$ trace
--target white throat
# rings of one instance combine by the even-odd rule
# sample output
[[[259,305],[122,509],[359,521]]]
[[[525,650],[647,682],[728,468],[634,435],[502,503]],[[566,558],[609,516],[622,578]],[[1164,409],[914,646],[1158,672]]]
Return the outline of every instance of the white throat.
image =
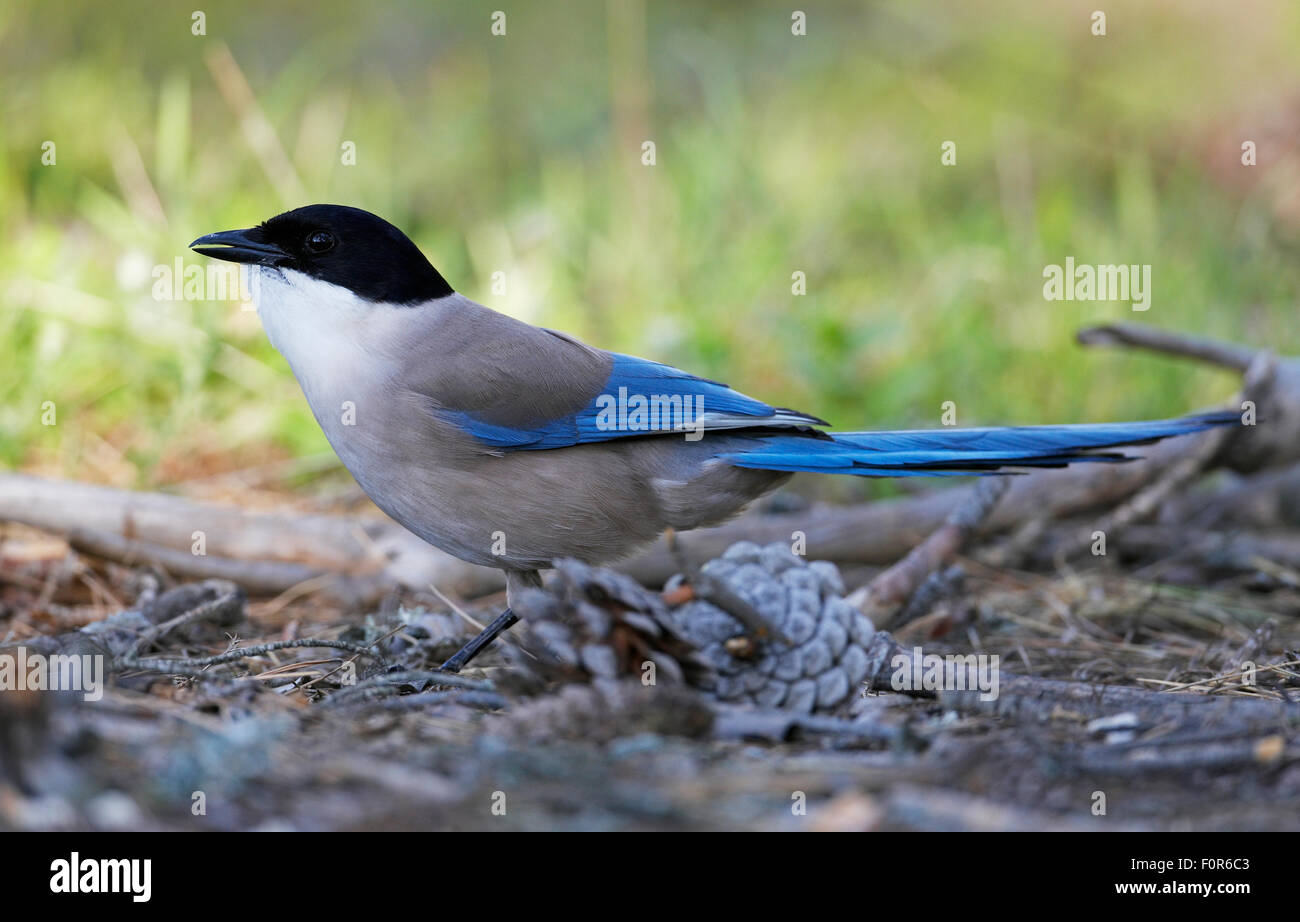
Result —
[[[295,270],[263,267],[259,270],[254,297],[259,316],[270,341],[292,364],[296,355],[308,356],[322,349],[331,353],[340,340],[347,342],[363,322],[370,305],[346,288],[316,279]]]
[[[287,360],[317,416],[336,412],[335,401],[369,382],[381,379],[392,373],[394,352],[407,339],[401,335],[403,321],[410,322],[409,308],[366,301],[346,288],[313,278],[295,270],[263,267],[254,294],[258,312],[270,342]]]

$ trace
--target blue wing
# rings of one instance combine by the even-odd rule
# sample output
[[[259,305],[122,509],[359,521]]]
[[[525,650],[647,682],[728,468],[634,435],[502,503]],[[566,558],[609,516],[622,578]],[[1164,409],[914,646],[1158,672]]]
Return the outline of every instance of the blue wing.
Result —
[[[744,395],[719,382],[697,377],[674,367],[633,356],[614,353],[611,371],[600,393],[576,412],[528,425],[504,425],[491,422],[483,413],[442,409],[441,416],[487,445],[502,450],[542,450],[658,433],[681,433],[701,427],[707,431],[756,427],[803,427],[826,425],[822,420],[783,408],[777,408]]]
[[[590,389],[581,391],[567,406],[575,409],[549,409],[537,421],[504,420],[500,402],[483,410],[439,409],[438,414],[487,446],[500,451],[545,450],[656,434],[732,430],[736,437],[717,445],[717,458],[737,467],[776,471],[881,476],[949,476],[992,473],[1009,468],[1059,467],[1078,461],[1110,462],[1128,459],[1112,449],[1240,422],[1236,413],[1228,412],[1166,420],[1106,424],[826,433],[811,430],[828,424],[816,417],[768,405],[721,384],[663,364],[623,354],[605,353],[611,360],[606,380],[593,397]],[[527,385],[512,378],[500,390],[515,407],[535,393],[520,395],[518,389]],[[565,407],[563,399],[551,407]]]

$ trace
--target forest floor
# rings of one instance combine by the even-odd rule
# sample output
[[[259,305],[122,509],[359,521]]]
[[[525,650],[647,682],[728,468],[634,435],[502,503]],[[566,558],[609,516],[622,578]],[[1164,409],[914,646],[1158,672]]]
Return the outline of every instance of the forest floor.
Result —
[[[222,580],[180,582],[151,566],[127,566],[80,553],[60,538],[13,524],[0,533],[0,653],[101,653],[109,665],[101,699],[78,692],[0,694],[0,827],[14,829],[866,829],[1252,830],[1300,828],[1300,707],[1300,576],[1282,556],[1242,558],[1221,540],[1211,551],[1175,530],[1148,525],[1139,550],[1041,568],[1006,566],[978,547],[955,559],[956,578],[891,633],[898,649],[995,657],[1003,679],[996,701],[970,693],[919,697],[861,680],[843,702],[810,715],[727,702],[687,681],[648,686],[634,667],[602,678],[586,668],[521,668],[521,650],[537,639],[521,624],[456,678],[433,671],[473,630],[448,602],[428,594],[395,592],[373,611],[350,610],[313,593],[257,598]],[[1288,527],[1254,530],[1229,524],[1233,541],[1296,541]],[[614,619],[648,601],[616,596],[587,592]],[[483,622],[498,613],[501,597],[455,605]],[[846,567],[851,589],[877,571]],[[1279,478],[1293,492],[1300,475]]]

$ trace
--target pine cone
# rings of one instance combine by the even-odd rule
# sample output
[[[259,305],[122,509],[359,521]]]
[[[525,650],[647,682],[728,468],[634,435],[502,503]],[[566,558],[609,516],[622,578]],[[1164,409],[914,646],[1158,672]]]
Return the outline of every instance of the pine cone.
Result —
[[[595,568],[574,559],[556,561],[556,579],[547,590],[527,591],[514,607],[521,620],[518,643],[532,658],[515,650],[506,652],[517,691],[521,679],[530,684],[635,678],[651,686],[658,683],[708,685],[708,669],[696,655],[695,647],[679,635],[661,597],[616,571]]]
[[[803,713],[832,710],[849,699],[855,688],[884,669],[895,648],[886,634],[877,635],[873,623],[844,600],[844,587],[837,568],[828,561],[806,562],[780,542],[761,547],[751,542],[739,542],[700,570],[704,581],[722,581],[770,624],[777,638],[756,642],[737,619],[709,600],[696,598],[670,611],[670,622],[677,633],[696,646],[716,677],[710,689],[722,701],[751,702],[766,707],[780,707]],[[670,593],[685,580],[679,576],[670,580],[665,592]]]
[[[505,652],[511,668],[496,681],[504,691],[532,695],[558,684],[637,679],[643,684],[686,684],[725,702],[747,703],[805,713],[834,711],[850,700],[855,689],[884,673],[897,645],[844,599],[844,587],[836,566],[826,561],[805,562],[780,542],[763,547],[742,541],[702,568],[693,588],[697,597],[675,608],[625,575],[572,560],[556,561],[557,580],[547,589],[526,593],[515,607],[522,620],[518,649]],[[737,600],[747,609],[747,625],[721,606]],[[671,579],[664,593],[670,596],[686,582],[681,576]]]

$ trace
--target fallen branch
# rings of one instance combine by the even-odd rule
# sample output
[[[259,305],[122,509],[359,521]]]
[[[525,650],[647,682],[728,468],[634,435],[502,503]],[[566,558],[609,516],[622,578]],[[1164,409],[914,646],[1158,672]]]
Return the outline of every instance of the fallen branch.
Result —
[[[1130,347],[1193,359],[1231,369],[1244,374],[1258,355],[1259,350],[1248,347],[1151,327],[1121,323],[1085,328],[1076,333],[1076,339],[1081,345],[1090,346]]]
[[[871,583],[849,596],[845,601],[862,611],[879,628],[892,629],[904,623],[901,617],[904,607],[928,579],[947,565],[975,533],[1012,484],[1010,477],[993,477],[979,481],[967,498],[948,518],[945,523],[899,562],[874,578]]]
[[[1156,692],[1122,686],[1090,684],[1007,674],[1000,674],[998,697],[984,701],[979,690],[943,691],[938,695],[942,704],[963,712],[992,714],[1020,721],[1046,721],[1062,719],[1078,723],[1121,713],[1133,713],[1145,725],[1169,723],[1184,729],[1220,726],[1269,732],[1296,731],[1300,726],[1300,706],[1258,697]]]
[[[466,563],[437,550],[390,520],[279,513],[249,513],[237,508],[201,503],[173,495],[128,491],[88,484],[9,474],[0,476],[0,521],[19,522],[68,539],[70,543],[89,552],[127,565],[152,564],[178,578],[223,578],[258,593],[277,594],[311,580],[320,580],[320,590],[348,605],[375,604],[397,584],[421,590],[431,583],[468,598],[499,590],[504,584],[500,572]],[[192,552],[201,539],[202,553]]]
[[[1189,484],[1212,464],[1238,434],[1239,430],[1220,428],[1202,434],[1191,451],[1161,473],[1155,481],[1130,498],[1121,506],[1098,519],[1092,526],[1076,530],[1069,539],[1061,543],[1036,542],[1033,555],[1038,561],[1061,560],[1083,552],[1093,541],[1093,535],[1100,534],[1107,536],[1119,534],[1126,528],[1151,516],[1174,494]],[[1275,360],[1268,353],[1260,353],[1254,357],[1246,371],[1239,400],[1244,405],[1255,402],[1267,389],[1275,374]],[[1205,349],[1215,344],[1198,341],[1197,345]]]
[[[1247,378],[1248,399],[1255,402],[1258,424],[1242,428],[1216,460],[1219,465],[1241,472],[1251,472],[1268,466],[1291,462],[1300,456],[1300,359],[1291,357],[1279,358],[1268,352],[1176,332],[1125,324],[1114,324],[1082,329],[1076,337],[1081,345],[1124,346],[1201,361],[1242,372]]]
[[[139,669],[169,674],[231,663],[285,649],[314,648],[328,648],[339,649],[359,655],[368,655],[383,662],[383,657],[371,650],[369,644],[359,644],[333,639],[314,638],[309,639],[277,641],[233,650],[210,656],[172,659],[139,657],[129,654],[121,658],[114,665],[114,670]]]

